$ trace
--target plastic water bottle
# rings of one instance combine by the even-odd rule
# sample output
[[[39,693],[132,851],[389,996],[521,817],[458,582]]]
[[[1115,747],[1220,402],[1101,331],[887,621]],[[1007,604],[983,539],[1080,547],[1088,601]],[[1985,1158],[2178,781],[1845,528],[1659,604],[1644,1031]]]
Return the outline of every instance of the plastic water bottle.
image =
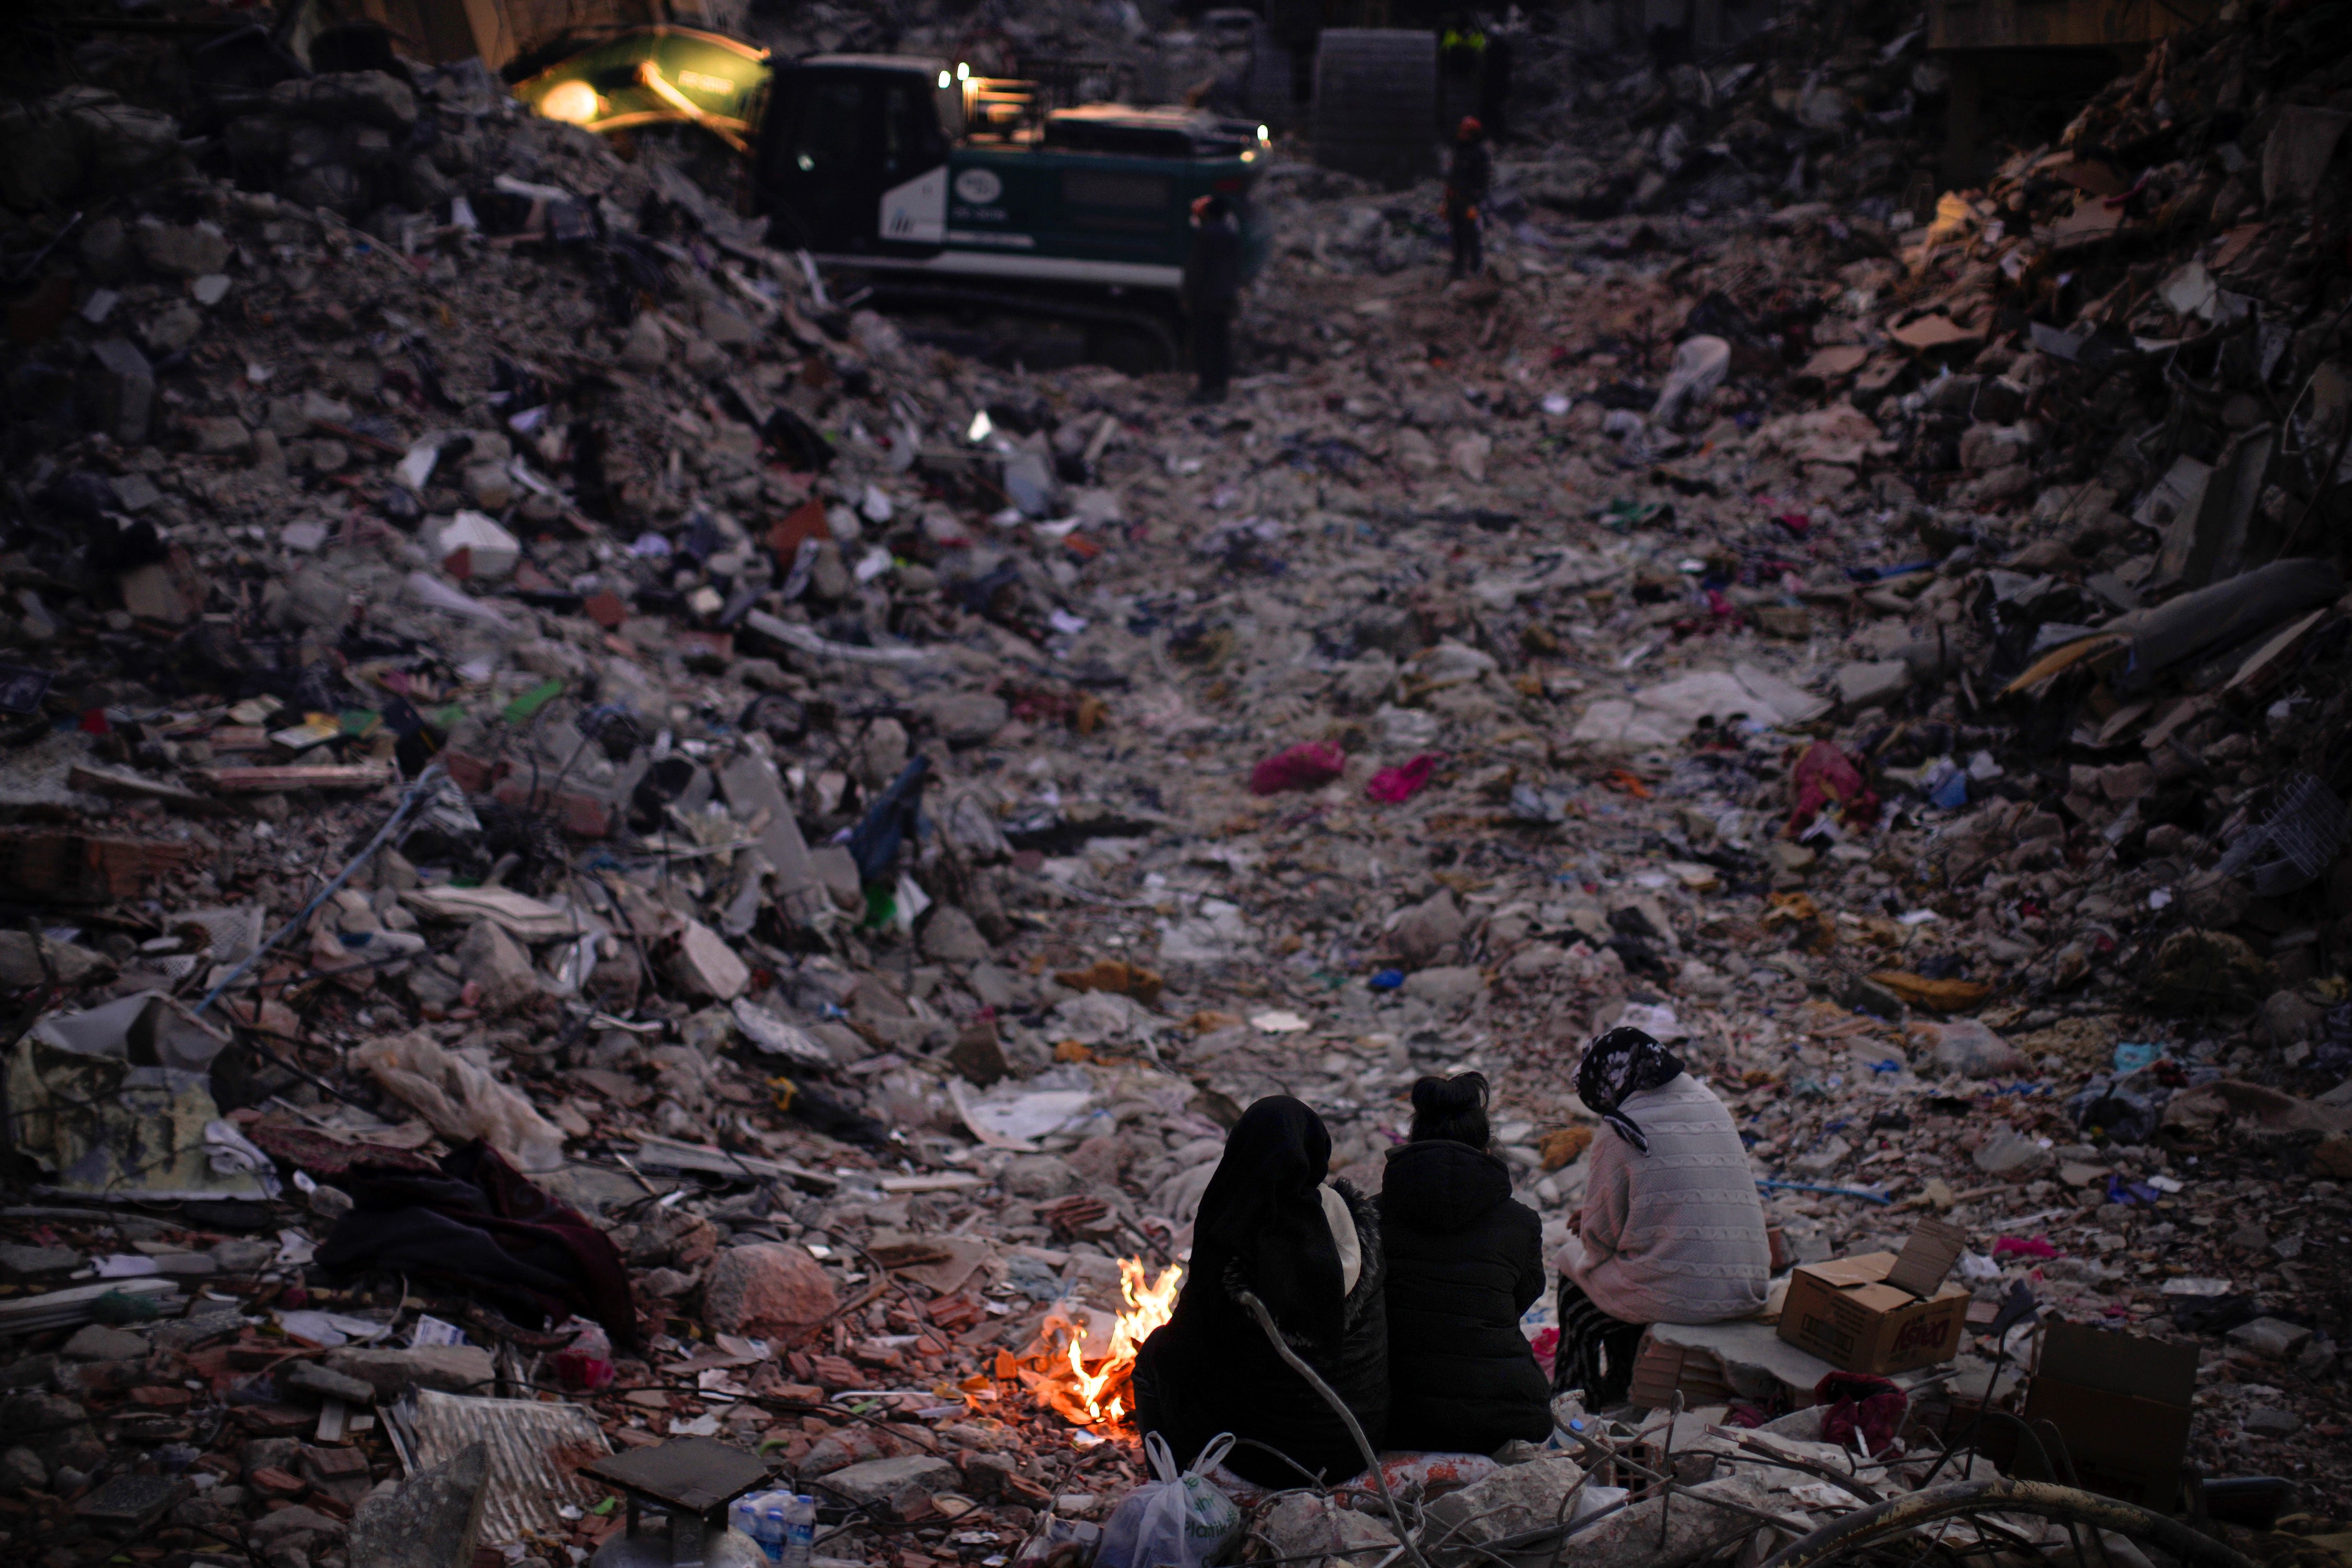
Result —
[[[782,1568],[809,1568],[814,1552],[814,1542],[816,1521],[816,1504],[813,1496],[779,1493],[784,1503],[780,1510],[780,1526],[777,1560]]]
[[[760,1549],[763,1555],[773,1561],[775,1552],[762,1538],[763,1524],[761,1516],[761,1494],[747,1494],[733,1500],[729,1510],[730,1531],[745,1537]]]

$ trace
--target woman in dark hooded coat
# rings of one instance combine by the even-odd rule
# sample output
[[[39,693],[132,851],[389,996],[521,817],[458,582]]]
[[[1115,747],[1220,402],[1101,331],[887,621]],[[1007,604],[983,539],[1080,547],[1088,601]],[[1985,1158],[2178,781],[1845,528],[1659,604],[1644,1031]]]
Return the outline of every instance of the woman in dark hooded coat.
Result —
[[[1515,1438],[1539,1443],[1551,1430],[1549,1387],[1518,1321],[1544,1291],[1540,1218],[1512,1197],[1508,1168],[1488,1150],[1487,1084],[1478,1073],[1423,1078],[1413,1086],[1411,1142],[1390,1155],[1379,1200],[1388,1256],[1387,1300],[1391,1376],[1391,1445],[1400,1448],[1487,1454]]]
[[[1347,1404],[1376,1452],[1385,1441],[1389,1397],[1383,1251],[1377,1206],[1343,1181],[1325,1185],[1331,1141],[1318,1117],[1297,1099],[1276,1095],[1255,1101],[1236,1123],[1200,1205],[1189,1270],[1172,1316],[1140,1349],[1133,1378],[1138,1426],[1163,1436],[1180,1467],[1188,1465],[1212,1436],[1230,1431],[1242,1440],[1224,1460],[1232,1471],[1263,1487],[1290,1487],[1315,1476],[1332,1482],[1360,1472],[1362,1458],[1339,1415],[1276,1351],[1239,1294],[1251,1291],[1265,1305],[1288,1345]]]

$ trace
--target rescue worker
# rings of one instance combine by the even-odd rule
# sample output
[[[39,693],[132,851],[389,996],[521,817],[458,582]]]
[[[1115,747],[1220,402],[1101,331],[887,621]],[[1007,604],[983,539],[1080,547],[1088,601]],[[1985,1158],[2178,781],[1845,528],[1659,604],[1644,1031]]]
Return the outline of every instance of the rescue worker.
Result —
[[[1240,237],[1230,204],[1222,195],[1211,195],[1197,199],[1192,205],[1192,239],[1183,278],[1185,305],[1191,330],[1192,358],[1199,383],[1193,401],[1211,404],[1223,398],[1231,377],[1231,325],[1241,285]]]
[[[1483,252],[1479,227],[1481,210],[1487,199],[1493,168],[1482,124],[1475,117],[1466,116],[1460,121],[1444,188],[1444,214],[1450,228],[1453,249],[1452,279],[1483,275]]]

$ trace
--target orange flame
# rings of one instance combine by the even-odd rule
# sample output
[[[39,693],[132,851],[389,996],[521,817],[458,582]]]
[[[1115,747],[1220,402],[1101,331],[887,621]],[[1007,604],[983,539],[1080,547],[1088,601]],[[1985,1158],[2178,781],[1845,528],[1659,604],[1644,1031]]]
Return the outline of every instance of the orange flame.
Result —
[[[1181,1266],[1170,1264],[1155,1280],[1149,1279],[1142,1261],[1130,1258],[1120,1261],[1122,1296],[1127,1309],[1116,1315],[1110,1342],[1100,1355],[1093,1355],[1081,1347],[1087,1332],[1083,1322],[1074,1324],[1065,1361],[1046,1360],[1031,1385],[1037,1397],[1076,1423],[1087,1426],[1119,1423],[1131,1409],[1129,1383],[1141,1344],[1171,1317],[1182,1278]]]

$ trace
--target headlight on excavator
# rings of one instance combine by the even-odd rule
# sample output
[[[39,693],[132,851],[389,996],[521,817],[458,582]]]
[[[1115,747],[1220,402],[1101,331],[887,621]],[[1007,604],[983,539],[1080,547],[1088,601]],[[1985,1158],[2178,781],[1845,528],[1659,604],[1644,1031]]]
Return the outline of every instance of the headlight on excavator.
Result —
[[[539,108],[544,117],[580,125],[587,125],[600,117],[602,106],[598,94],[586,81],[574,79],[557,83],[541,98]]]

